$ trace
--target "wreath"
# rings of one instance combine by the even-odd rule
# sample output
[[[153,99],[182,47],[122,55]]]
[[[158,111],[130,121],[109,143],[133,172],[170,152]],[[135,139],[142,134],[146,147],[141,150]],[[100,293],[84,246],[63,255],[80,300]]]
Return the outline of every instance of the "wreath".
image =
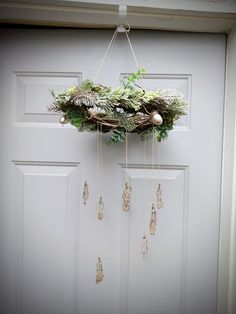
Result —
[[[63,113],[60,119],[61,124],[69,123],[77,128],[81,132],[85,131],[94,132],[98,131],[105,133],[111,132],[111,136],[108,143],[115,143],[124,141],[127,133],[137,133],[143,141],[152,138],[153,132],[159,142],[167,138],[169,130],[172,130],[176,120],[186,114],[186,110],[187,104],[182,93],[174,89],[168,89],[160,88],[154,91],[145,90],[135,83],[141,79],[146,70],[140,68],[137,72],[132,74],[121,80],[121,86],[114,88],[101,85],[90,80],[84,80],[80,86],[73,85],[69,88],[60,92],[51,91],[54,100],[48,109],[50,111]]]

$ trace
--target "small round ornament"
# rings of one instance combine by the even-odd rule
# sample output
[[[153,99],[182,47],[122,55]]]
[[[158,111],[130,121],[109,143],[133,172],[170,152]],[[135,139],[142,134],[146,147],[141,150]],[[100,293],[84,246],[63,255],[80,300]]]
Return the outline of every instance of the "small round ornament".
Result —
[[[59,121],[60,121],[61,124],[65,124],[69,121],[68,120],[64,114],[63,116],[61,116]]]
[[[161,125],[163,122],[163,120],[160,114],[157,113],[159,112],[154,112],[151,114],[151,118],[150,120],[153,124],[157,125]]]

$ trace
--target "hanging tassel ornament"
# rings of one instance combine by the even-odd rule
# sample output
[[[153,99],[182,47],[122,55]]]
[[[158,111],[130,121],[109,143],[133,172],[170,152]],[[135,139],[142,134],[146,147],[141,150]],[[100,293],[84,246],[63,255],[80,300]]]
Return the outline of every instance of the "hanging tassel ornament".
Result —
[[[126,130],[125,147],[125,184],[122,195],[123,203],[123,210],[127,212],[128,211],[130,210],[131,202],[131,196],[132,188],[133,187],[129,186],[127,178],[128,162],[128,137],[127,132]]]
[[[101,258],[102,257],[98,256],[96,266],[96,284],[98,284],[102,282],[104,277],[103,271],[103,267],[102,263]]]
[[[98,208],[98,214],[97,215],[99,220],[102,220],[104,216],[103,212],[104,210],[104,204],[101,196],[99,201]]]
[[[89,197],[89,195],[88,184],[86,180],[84,183],[83,198],[83,202],[85,206]]]
[[[157,200],[157,209],[159,209],[163,208],[163,203],[162,196],[161,185],[159,184],[156,192]]]
[[[127,212],[128,211],[130,210],[131,202],[131,197],[132,187],[128,185],[128,184],[127,180],[125,183],[125,187],[124,187],[122,195],[123,203],[123,210]]]
[[[150,235],[155,235],[156,231],[157,221],[157,215],[154,203],[152,203],[151,219],[150,220]]]
[[[143,260],[146,260],[148,257],[148,241],[146,236],[144,234],[142,243],[141,248],[141,253],[143,257]]]

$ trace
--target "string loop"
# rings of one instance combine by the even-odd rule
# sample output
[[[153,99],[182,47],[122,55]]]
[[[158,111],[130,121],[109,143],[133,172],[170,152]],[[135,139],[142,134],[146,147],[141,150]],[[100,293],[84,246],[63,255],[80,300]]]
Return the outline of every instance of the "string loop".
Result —
[[[131,42],[129,36],[130,29],[130,25],[128,23],[126,26],[122,25],[117,26],[117,27],[113,34],[109,44],[103,57],[101,61],[95,76],[94,81],[95,82],[96,82],[100,74],[102,68],[108,55],[109,51],[112,51],[113,48],[117,37],[118,32],[119,33],[125,33],[132,55],[134,59],[135,64],[138,70],[140,68]]]

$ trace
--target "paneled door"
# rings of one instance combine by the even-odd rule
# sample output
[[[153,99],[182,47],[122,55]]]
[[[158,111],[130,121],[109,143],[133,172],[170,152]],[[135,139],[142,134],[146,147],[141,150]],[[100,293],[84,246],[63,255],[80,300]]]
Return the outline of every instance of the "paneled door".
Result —
[[[102,151],[99,183],[97,176],[97,134],[78,133],[76,129],[68,125],[62,127],[58,122],[60,115],[46,112],[51,100],[49,89],[61,90],[86,78],[93,79],[112,35],[111,30],[15,29],[1,29],[0,65],[1,143],[1,258],[1,313],[8,314],[216,314],[217,272],[220,202],[225,54],[225,35],[219,35],[146,31],[130,31],[130,37],[139,62],[147,71],[142,83],[145,88],[171,87],[182,91],[189,104],[188,115],[179,121],[165,142],[154,145],[154,156],[152,152],[152,141],[145,144],[135,136],[128,136],[128,168],[125,167],[125,145],[106,146],[107,135],[102,136]],[[134,62],[124,35],[120,34],[102,70],[99,80],[102,84],[118,85],[121,77],[136,70]],[[157,213],[157,234],[151,237],[148,232],[153,194],[158,184],[161,184],[164,207]],[[122,187],[126,172],[132,187],[132,207],[129,213],[122,212]],[[95,284],[97,254],[102,258],[105,278],[101,284]],[[99,199],[100,189],[105,203],[103,222],[98,221],[96,213]],[[141,253],[142,238],[145,233],[148,237],[149,257],[144,262]],[[89,186],[89,198],[87,204],[83,204],[82,194],[85,179]]]

